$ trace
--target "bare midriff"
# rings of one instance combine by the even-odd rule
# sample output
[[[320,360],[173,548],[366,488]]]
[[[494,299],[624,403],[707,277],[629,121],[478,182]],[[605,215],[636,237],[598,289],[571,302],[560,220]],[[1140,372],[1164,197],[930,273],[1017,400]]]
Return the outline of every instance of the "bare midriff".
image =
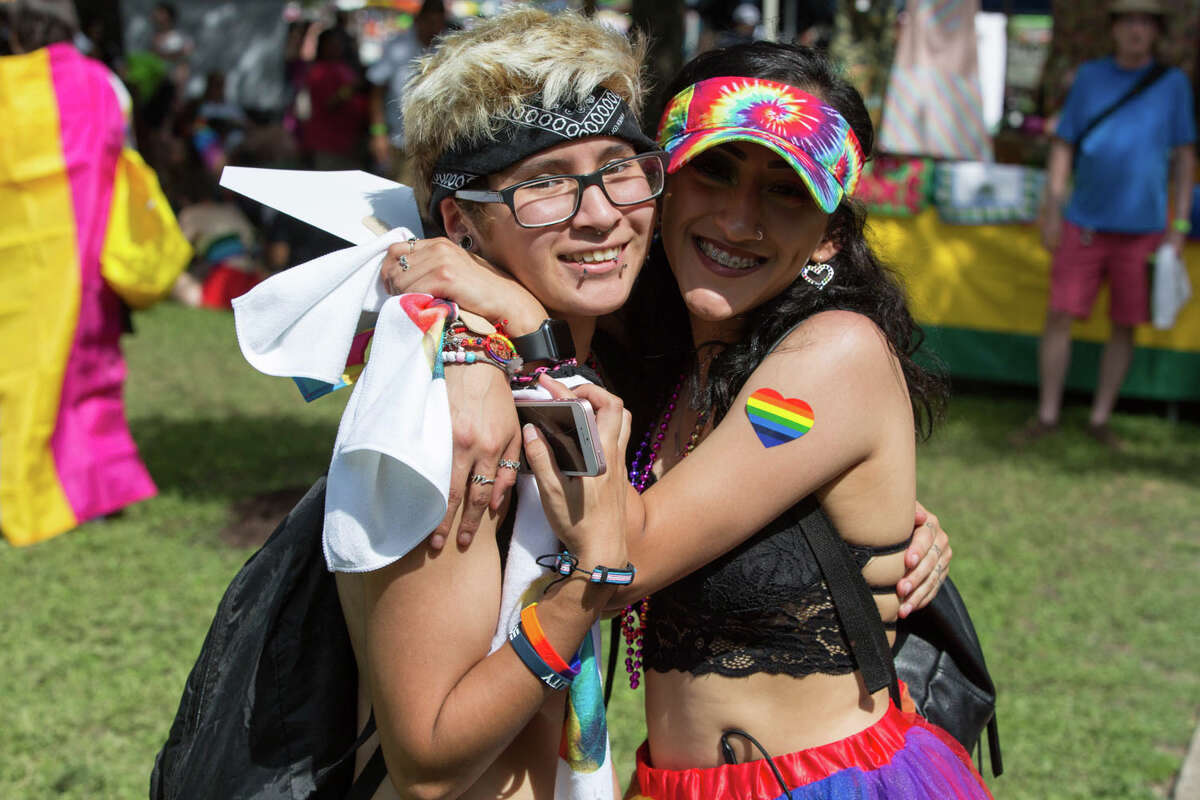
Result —
[[[712,674],[697,676],[680,671],[660,672],[651,671],[646,674],[646,713],[651,762],[656,768],[679,769],[717,767],[725,763],[719,742],[724,731],[740,729],[755,737],[773,757],[838,741],[861,731],[878,721],[887,710],[888,694],[886,689],[868,696],[857,673],[842,675],[815,674],[800,678],[762,673],[734,678]],[[728,739],[739,763],[764,757],[740,736]]]

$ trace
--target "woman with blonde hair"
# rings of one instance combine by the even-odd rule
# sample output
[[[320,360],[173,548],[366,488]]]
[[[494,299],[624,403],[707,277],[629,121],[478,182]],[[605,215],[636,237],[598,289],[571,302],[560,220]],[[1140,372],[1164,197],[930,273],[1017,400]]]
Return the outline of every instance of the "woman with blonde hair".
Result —
[[[542,515],[535,499],[518,513],[503,503],[483,514],[496,486],[498,496],[515,480],[520,438],[472,469],[472,494],[456,520],[453,497],[445,528],[472,513],[481,534],[473,546],[436,548],[428,540],[382,566],[343,560],[333,568],[360,675],[360,724],[373,712],[391,785],[375,796],[605,798],[616,794],[591,631],[617,586],[576,575],[515,588],[520,622],[510,622],[502,569],[511,577],[521,528],[529,514]],[[430,179],[417,186],[420,204],[442,209],[445,227],[465,249],[481,251],[531,286],[567,327],[558,343],[586,350],[595,316],[617,308],[626,298],[648,249],[664,173],[662,156],[638,127],[641,52],[623,36],[576,15],[517,9],[445,38],[434,53],[422,59],[404,95],[408,157]],[[535,228],[466,215],[451,196],[456,189],[513,183],[545,173],[549,163],[555,172],[590,174],[604,193],[588,192],[569,221]],[[589,509],[589,532],[576,526],[577,514],[547,515],[552,532],[587,564],[625,568],[623,509],[628,487],[622,470],[614,468],[579,492],[551,470],[543,470],[542,493],[572,494]],[[515,416],[505,370],[450,362],[444,365],[457,441],[470,431],[515,431]],[[629,436],[629,418],[616,398],[584,384],[576,390],[594,403],[602,447],[616,466]],[[615,253],[620,267],[578,297],[573,284],[598,248]],[[525,461],[542,464],[550,458],[542,439],[525,440]],[[465,342],[473,338],[456,327],[447,338]],[[373,740],[360,748],[360,767],[375,746]],[[467,484],[465,471],[456,471],[455,485]],[[531,478],[521,493],[537,491]],[[573,370],[555,372],[566,380]]]

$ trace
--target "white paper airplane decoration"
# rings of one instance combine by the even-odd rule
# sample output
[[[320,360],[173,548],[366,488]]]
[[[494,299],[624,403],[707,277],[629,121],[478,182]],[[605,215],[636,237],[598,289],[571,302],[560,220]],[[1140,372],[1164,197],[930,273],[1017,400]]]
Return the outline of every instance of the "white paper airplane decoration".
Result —
[[[220,185],[343,239],[355,245],[377,238],[378,225],[365,222],[372,216],[388,229],[406,227],[421,239],[424,235],[412,189],[405,185],[362,171],[317,171],[227,167],[222,172]]]

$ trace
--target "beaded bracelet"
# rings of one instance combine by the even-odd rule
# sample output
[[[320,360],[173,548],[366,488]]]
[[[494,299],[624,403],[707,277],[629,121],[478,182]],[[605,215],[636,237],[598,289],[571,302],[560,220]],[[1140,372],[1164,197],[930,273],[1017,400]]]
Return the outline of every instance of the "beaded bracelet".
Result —
[[[578,652],[569,666],[557,652],[547,638],[540,624],[536,610],[537,602],[523,608],[520,617],[520,626],[526,637],[539,655],[552,669],[565,679],[572,680],[579,675],[581,662]]]
[[[485,357],[480,356],[476,353],[464,350],[445,350],[438,354],[439,361],[444,364],[465,364],[484,363],[495,367],[499,369],[507,375],[508,373],[503,366]]]
[[[554,571],[565,577],[577,571],[588,575],[589,582],[613,585],[628,585],[632,583],[636,572],[633,564],[628,562],[625,568],[620,569],[603,566],[597,566],[590,570],[579,567],[578,558],[565,549],[559,553],[539,556],[536,561],[539,565]]]
[[[564,677],[550,667],[539,654],[527,637],[519,622],[509,630],[508,639],[514,651],[529,670],[541,681],[554,690],[567,689],[573,681]]]
[[[460,323],[456,323],[449,330],[444,342],[440,358],[443,363],[475,363],[479,361],[486,361],[502,369],[510,378],[518,373],[524,361],[517,355],[512,341],[502,334],[494,333],[483,336],[473,334]]]

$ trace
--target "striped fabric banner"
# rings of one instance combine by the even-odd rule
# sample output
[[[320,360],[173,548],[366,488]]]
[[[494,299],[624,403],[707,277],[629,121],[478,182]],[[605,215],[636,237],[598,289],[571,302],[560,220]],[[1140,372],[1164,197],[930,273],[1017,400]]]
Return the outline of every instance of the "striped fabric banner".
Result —
[[[889,79],[877,147],[881,152],[927,156],[958,160],[991,161],[992,145],[984,122],[982,96],[979,81],[974,18],[979,9],[979,0],[913,0],[898,43],[896,59]]]

